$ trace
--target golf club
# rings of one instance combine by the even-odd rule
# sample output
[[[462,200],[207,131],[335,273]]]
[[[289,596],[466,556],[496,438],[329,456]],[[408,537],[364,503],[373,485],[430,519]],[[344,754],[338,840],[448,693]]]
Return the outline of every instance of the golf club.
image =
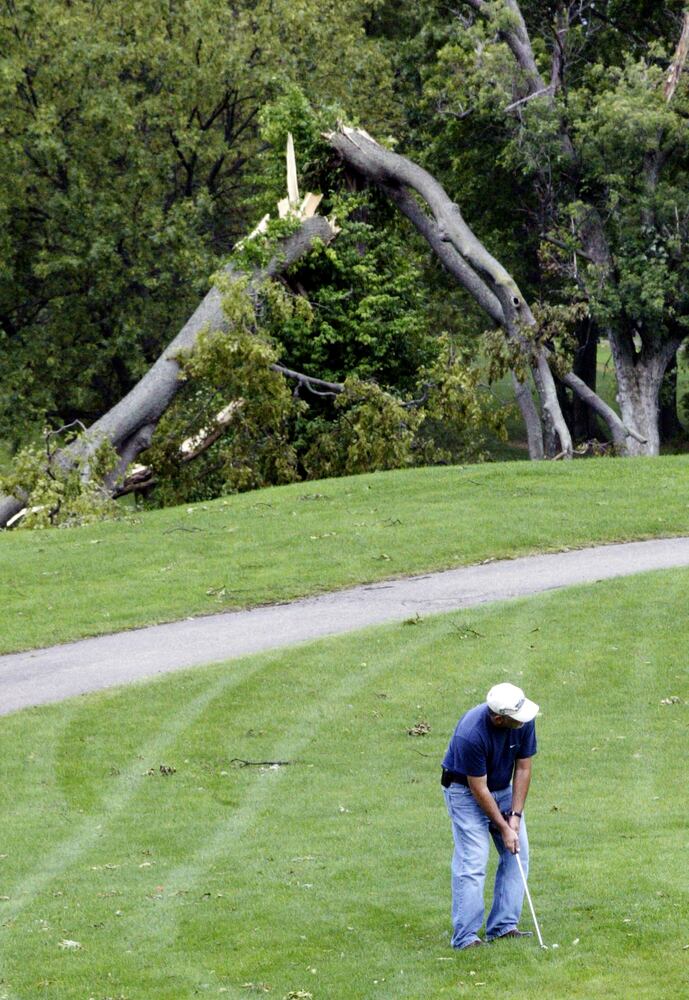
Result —
[[[529,891],[527,881],[520,857],[518,851],[515,855],[523,882],[525,891],[538,938],[539,943],[542,949],[548,950],[548,946],[544,944]]]

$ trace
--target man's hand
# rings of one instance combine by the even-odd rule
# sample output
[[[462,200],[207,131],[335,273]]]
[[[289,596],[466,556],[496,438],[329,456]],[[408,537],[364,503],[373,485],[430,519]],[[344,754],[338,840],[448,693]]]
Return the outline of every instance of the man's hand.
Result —
[[[519,842],[518,831],[513,828],[512,823],[513,818],[518,820],[518,817],[512,817],[508,826],[502,831],[502,837],[505,848],[513,854],[519,853]]]
[[[500,811],[487,786],[487,775],[475,777],[468,775],[468,786],[477,803],[490,820],[493,828],[499,830],[502,837],[505,848],[514,854],[519,853],[519,840],[518,835],[519,817],[509,817],[509,821]],[[516,820],[516,828],[512,824]]]

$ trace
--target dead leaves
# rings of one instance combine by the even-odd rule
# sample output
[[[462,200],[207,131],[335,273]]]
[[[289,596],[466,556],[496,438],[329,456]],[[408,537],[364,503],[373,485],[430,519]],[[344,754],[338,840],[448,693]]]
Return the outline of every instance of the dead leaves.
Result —
[[[424,721],[420,721],[411,728],[407,730],[407,734],[414,737],[421,737],[429,735],[431,731],[431,728],[428,722]]]

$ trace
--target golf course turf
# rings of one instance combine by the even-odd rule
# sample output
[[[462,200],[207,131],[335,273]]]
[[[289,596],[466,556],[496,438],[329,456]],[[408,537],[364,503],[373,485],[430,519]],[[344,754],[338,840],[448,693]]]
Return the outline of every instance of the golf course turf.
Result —
[[[414,469],[292,485],[234,496],[212,502],[148,512],[78,529],[10,532],[0,535],[0,654],[188,616],[291,599],[348,586],[493,559],[606,542],[689,534],[689,456],[672,457],[628,460],[599,459],[566,463],[513,462],[479,466]]]
[[[199,670],[4,718],[0,725],[4,800],[0,876],[0,998],[171,1000],[199,996],[308,996],[318,1000],[356,1000],[497,995],[520,999],[681,997],[689,992],[685,769],[689,690],[687,605],[689,570],[640,576],[365,632]],[[542,707],[532,789],[527,808],[532,855],[531,889],[546,943],[560,946],[545,953],[530,938],[457,954],[448,949],[450,829],[439,789],[439,761],[459,713],[482,699],[492,682],[516,680]]]

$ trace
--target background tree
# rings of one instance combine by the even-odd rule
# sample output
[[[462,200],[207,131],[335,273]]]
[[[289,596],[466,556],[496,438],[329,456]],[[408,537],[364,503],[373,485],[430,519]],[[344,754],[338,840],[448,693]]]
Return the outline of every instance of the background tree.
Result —
[[[430,7],[416,6],[419,15],[431,16],[433,27],[417,36],[425,54],[409,92],[423,95],[409,120],[409,137],[426,147],[422,159],[458,198],[470,222],[512,271],[530,302],[584,303],[586,310],[571,325],[574,369],[593,386],[597,338],[607,336],[613,352],[622,417],[647,443],[630,440],[628,451],[656,454],[659,446],[658,397],[663,378],[686,334],[687,144],[687,82],[678,72],[687,51],[677,44],[682,34],[684,3],[559,2],[466,0],[455,13],[439,15]],[[675,67],[674,88],[665,86],[671,64]]]

